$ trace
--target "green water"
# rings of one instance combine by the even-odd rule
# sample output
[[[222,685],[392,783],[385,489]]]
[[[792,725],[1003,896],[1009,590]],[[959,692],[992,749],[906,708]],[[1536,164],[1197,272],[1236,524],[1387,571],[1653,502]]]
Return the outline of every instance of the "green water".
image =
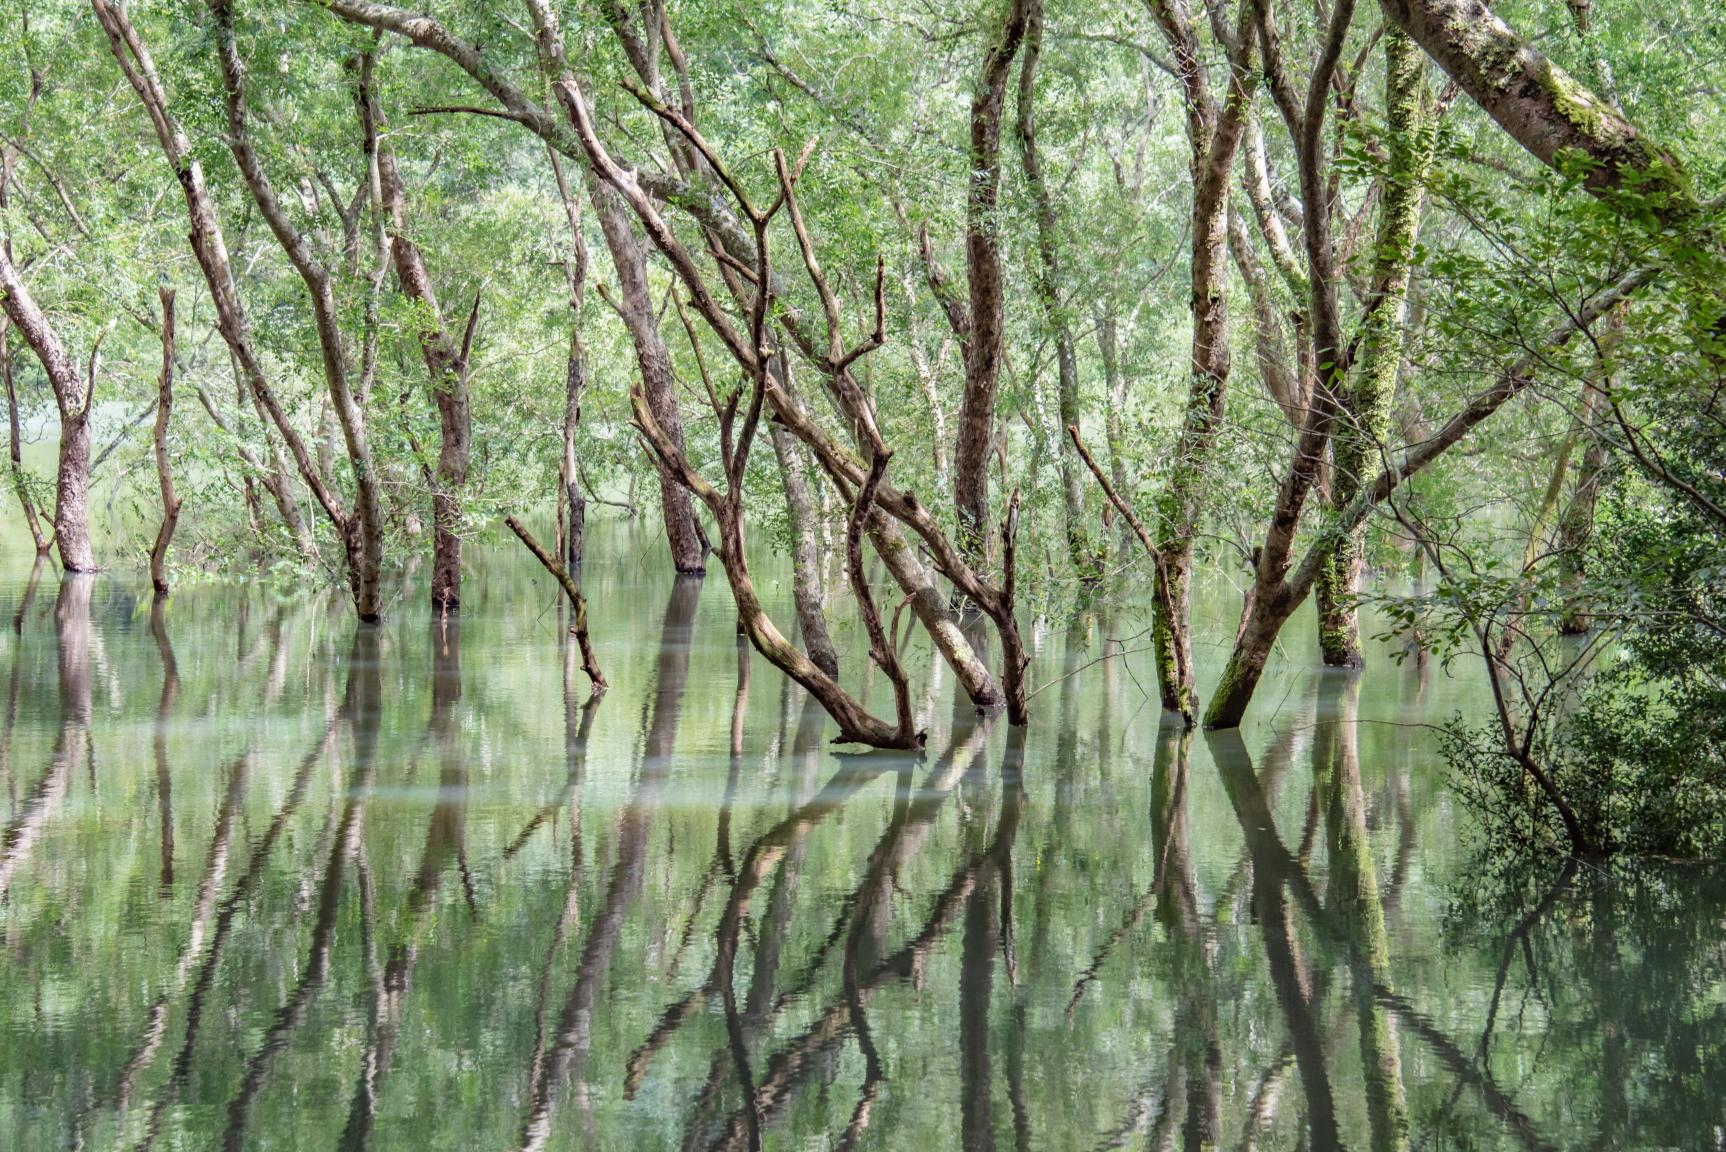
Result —
[[[1295,631],[1242,734],[1184,739],[1159,723],[1139,612],[1028,625],[1036,690],[1029,730],[974,721],[946,677],[912,661],[925,756],[836,755],[823,714],[739,642],[723,577],[673,585],[649,542],[602,528],[585,579],[610,692],[593,704],[565,646],[553,585],[509,551],[475,556],[460,625],[429,622],[413,574],[382,628],[356,631],[340,599],[233,586],[187,586],[153,614],[145,585],[123,570],[64,584],[11,553],[0,570],[0,790],[0,1147],[501,1149],[824,1148],[1721,1148],[1726,1137],[1726,883],[1708,870],[1571,871],[1512,900],[1480,900],[1477,867],[1427,725],[1482,702],[1468,671],[1393,665],[1381,648],[1364,677],[1323,676],[1306,665],[1311,636]],[[757,578],[789,628],[786,576],[764,559]],[[839,620],[849,683],[858,682],[862,632]],[[1231,597],[1219,590],[1201,631],[1226,641]],[[870,699],[891,714],[884,680]]]

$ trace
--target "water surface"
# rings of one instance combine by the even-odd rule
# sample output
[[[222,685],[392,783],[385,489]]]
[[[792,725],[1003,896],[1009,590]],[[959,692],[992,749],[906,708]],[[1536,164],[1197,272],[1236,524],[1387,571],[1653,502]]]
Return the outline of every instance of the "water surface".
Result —
[[[590,701],[548,580],[507,551],[475,557],[460,623],[429,621],[412,575],[382,628],[355,629],[338,600],[233,586],[187,586],[162,607],[124,570],[64,583],[9,556],[0,575],[0,790],[0,1148],[746,1149],[1457,1148],[1726,1147],[1726,884],[1708,870],[1565,871],[1508,899],[1486,899],[1427,724],[1482,704],[1476,684],[1378,652],[1364,677],[1315,672],[1297,629],[1243,733],[1188,737],[1160,723],[1140,612],[1094,612],[1032,626],[1034,717],[1028,731],[979,720],[954,699],[952,678],[912,660],[925,755],[840,755],[821,710],[738,641],[724,579],[671,582],[658,555],[623,531],[597,531],[585,580],[610,693]],[[1224,589],[1204,615],[1201,672],[1214,680],[1232,609]],[[789,629],[787,574],[763,560],[757,579]],[[861,630],[839,621],[850,684],[859,679]],[[884,680],[870,700],[890,714]]]

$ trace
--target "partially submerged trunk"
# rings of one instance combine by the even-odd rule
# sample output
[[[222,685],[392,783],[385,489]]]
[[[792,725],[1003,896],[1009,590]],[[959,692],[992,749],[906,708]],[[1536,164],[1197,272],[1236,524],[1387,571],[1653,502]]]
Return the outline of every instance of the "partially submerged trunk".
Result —
[[[177,525],[181,504],[174,485],[167,443],[173,396],[173,383],[175,360],[175,290],[163,286],[159,291],[162,308],[161,332],[162,360],[153,442],[154,454],[164,515],[150,554],[150,571],[153,588],[159,595],[168,592],[166,561],[168,550]]]
[[[618,278],[619,292],[616,304],[633,341],[643,390],[656,420],[680,451],[683,444],[682,420],[676,394],[677,386],[669,351],[659,329],[648,280],[645,248],[630,224],[627,210],[615,192],[589,175],[590,200],[596,210]],[[689,493],[670,473],[659,467],[662,514],[674,568],[678,574],[697,575],[705,573],[705,558]]]
[[[90,440],[89,419],[97,368],[97,351],[93,349],[86,382],[81,381],[76,366],[51,324],[35,301],[7,253],[0,250],[0,305],[38,358],[48,378],[61,417],[54,517],[56,542],[66,573],[92,572],[96,570],[88,524],[88,492],[90,465]]]
[[[1148,4],[1174,56],[1176,73],[1185,97],[1193,193],[1191,223],[1191,373],[1185,413],[1167,485],[1157,506],[1156,548],[1161,557],[1153,632],[1159,689],[1163,707],[1192,724],[1197,708],[1190,629],[1190,600],[1194,539],[1208,502],[1210,468],[1222,422],[1231,366],[1228,317],[1228,222],[1229,180],[1252,99],[1251,37],[1236,35],[1240,43],[1231,47],[1228,90],[1220,105],[1210,87],[1196,28],[1185,5],[1153,0]]]
[[[1494,384],[1473,396],[1455,415],[1421,441],[1406,448],[1384,466],[1346,508],[1339,510],[1326,530],[1296,565],[1293,561],[1293,546],[1301,507],[1297,471],[1304,458],[1299,455],[1279,494],[1278,505],[1257,563],[1230,658],[1204,717],[1207,728],[1230,729],[1240,725],[1281,629],[1310,592],[1327,557],[1326,547],[1336,534],[1351,532],[1400,486],[1454,447],[1474,428],[1528,388],[1545,359],[1656,277],[1658,265],[1643,265],[1590,296],[1582,306],[1550,328],[1534,351],[1505,367]]]
[[[966,227],[966,249],[968,308],[963,339],[965,386],[959,414],[953,474],[961,550],[975,566],[989,553],[989,460],[992,453],[996,401],[1001,371],[1004,321],[1004,286],[1000,257],[998,210],[1000,178],[1000,127],[1011,64],[1019,49],[1030,10],[1038,0],[1008,0],[998,26],[991,29],[971,102]]]
[[[565,405],[561,429],[560,498],[565,502],[560,518],[563,530],[562,549],[566,565],[575,570],[584,560],[586,499],[580,485],[577,441],[587,380],[586,351],[581,330],[588,268],[588,251],[581,230],[579,201],[572,194],[557,150],[547,145],[547,152],[570,229],[571,257],[563,262],[568,287],[571,328],[565,368]]]
[[[405,190],[393,151],[383,143],[382,121],[371,76],[371,56],[361,59],[361,113],[366,125],[367,144],[375,159],[377,193],[386,224],[391,255],[401,292],[418,306],[417,313],[424,318],[417,335],[439,421],[440,443],[433,490],[434,547],[431,592],[433,610],[446,614],[460,610],[462,494],[468,475],[471,444],[471,421],[468,394],[472,350],[480,303],[477,294],[459,345],[448,330],[422,251],[411,237]]]
[[[1436,135],[1435,117],[1426,90],[1424,58],[1408,37],[1394,30],[1385,36],[1387,170],[1382,179],[1383,190],[1373,264],[1373,285],[1359,339],[1360,352],[1350,380],[1336,392],[1339,412],[1334,439],[1333,504],[1345,508],[1385,460],[1398,379],[1403,361],[1408,295],[1425,191]],[[1358,667],[1365,663],[1360,644],[1357,598],[1364,565],[1365,531],[1364,524],[1334,538],[1315,590],[1319,616],[1319,644],[1323,663],[1335,667]]]
[[[300,475],[344,544],[344,561],[357,613],[362,620],[376,620],[381,604],[378,587],[382,560],[381,523],[363,423],[347,391],[345,361],[327,274],[312,264],[304,242],[292,228],[259,164],[247,135],[241,61],[234,40],[232,5],[225,0],[212,2],[227,101],[230,146],[258,206],[311,288],[332,399],[339,391],[352,433],[350,449],[357,478],[355,508],[351,513],[335,492],[275,394],[261,356],[253,342],[249,319],[239,291],[218,217],[189,138],[171,112],[151,55],[122,10],[107,0],[91,0],[113,54],[144,108],[187,204],[191,246],[210,291],[217,327],[252,398],[281,438]],[[307,555],[312,555],[312,537],[302,522],[278,467],[267,484],[285,521]]]
[[[826,625],[820,574],[820,555],[815,533],[817,516],[808,486],[806,461],[801,443],[780,424],[770,427],[770,437],[779,468],[790,522],[793,596],[803,644],[814,663],[830,676],[838,676],[838,658]]]

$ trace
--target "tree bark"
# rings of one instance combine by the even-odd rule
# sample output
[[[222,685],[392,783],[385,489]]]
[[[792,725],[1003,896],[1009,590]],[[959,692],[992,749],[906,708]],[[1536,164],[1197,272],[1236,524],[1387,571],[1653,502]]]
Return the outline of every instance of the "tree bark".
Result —
[[[1383,178],[1379,225],[1374,251],[1373,284],[1359,338],[1360,353],[1349,383],[1337,391],[1339,414],[1334,437],[1333,504],[1344,508],[1354,499],[1367,476],[1375,475],[1385,454],[1398,378],[1403,362],[1408,294],[1436,128],[1426,89],[1424,58],[1406,35],[1394,30],[1385,36],[1387,170]],[[1323,664],[1335,667],[1362,667],[1357,600],[1364,563],[1365,533],[1363,524],[1334,539],[1314,592],[1319,614],[1319,646]]]
[[[96,570],[88,526],[88,491],[90,464],[89,419],[96,373],[96,354],[93,350],[87,387],[81,382],[77,368],[58,336],[25,285],[8,252],[0,251],[0,306],[34,352],[49,379],[60,416],[60,430],[54,519],[56,544],[66,573],[92,572]]]
[[[1058,403],[1060,427],[1077,424],[1082,417],[1075,344],[1069,314],[1061,296],[1061,274],[1059,220],[1041,163],[1035,129],[1035,91],[1044,24],[1042,0],[1030,0],[1026,17],[1017,100],[1017,124],[1024,175],[1035,206],[1038,260],[1032,279],[1055,347],[1059,385]],[[1058,453],[1066,537],[1070,563],[1084,583],[1094,583],[1101,575],[1101,558],[1093,552],[1085,517],[1083,468],[1071,446],[1057,433],[1053,450]]]
[[[10,318],[0,312],[0,379],[4,384],[6,395],[9,435],[9,455],[12,485],[28,525],[37,554],[44,555],[52,548],[52,537],[44,534],[39,514],[29,488],[21,457],[21,428],[10,347]]]
[[[1000,127],[1010,67],[1024,34],[1031,0],[1007,0],[998,25],[991,30],[971,102],[966,231],[968,321],[963,338],[965,385],[959,414],[953,476],[961,549],[975,566],[988,554],[989,460],[992,450],[1004,328],[1004,291],[999,246],[998,203],[1000,179]]]
[[[656,420],[680,451],[684,444],[683,433],[670,354],[660,333],[648,283],[645,249],[631,226],[626,208],[616,194],[589,172],[590,200],[598,216],[618,278],[620,291],[617,306],[634,343],[644,393]],[[705,560],[688,491],[660,466],[659,473],[662,512],[674,568],[679,575],[705,574]]]
[[[462,492],[468,476],[471,447],[471,422],[468,390],[472,345],[480,303],[477,294],[459,346],[446,325],[422,252],[411,237],[404,185],[392,150],[383,143],[383,123],[371,77],[372,56],[361,57],[360,100],[368,147],[375,155],[378,194],[399,287],[424,318],[417,335],[439,421],[440,445],[433,489],[434,552],[431,585],[432,608],[441,613],[459,612],[461,592],[461,556]]]
[[[557,150],[548,144],[547,152],[570,229],[571,257],[564,262],[571,313],[571,327],[565,374],[565,406],[562,426],[561,495],[565,502],[563,550],[566,564],[572,569],[579,568],[584,558],[586,500],[580,485],[577,440],[581,417],[581,406],[587,383],[586,351],[581,331],[589,258],[581,227],[579,202],[572,194]]]
[[[1650,141],[1606,100],[1561,70],[1493,13],[1484,0],[1380,0],[1387,19],[1408,34],[1469,96],[1531,154],[1552,167],[1563,166],[1566,156],[1590,161],[1583,183],[1594,194],[1613,201],[1628,191],[1637,206],[1669,227],[1694,223],[1700,208],[1674,157]]]
[[[1156,576],[1161,585],[1152,627],[1162,706],[1192,724],[1197,708],[1196,685],[1191,678],[1190,596],[1194,537],[1207,504],[1209,468],[1222,422],[1231,365],[1228,326],[1228,223],[1229,179],[1252,100],[1251,38],[1238,37],[1244,47],[1231,50],[1229,89],[1221,107],[1212,95],[1191,13],[1181,0],[1146,0],[1175,58],[1176,73],[1185,97],[1193,195],[1191,225],[1191,311],[1193,330],[1188,399],[1170,476],[1158,505],[1157,548],[1163,559]]]
[[[166,567],[167,552],[177,525],[181,503],[174,486],[167,442],[172,403],[175,359],[175,290],[164,286],[159,291],[162,308],[162,363],[153,442],[155,460],[163,509],[163,518],[150,555],[150,569],[153,588],[159,594],[165,594],[169,589]]]
[[[827,629],[822,600],[819,551],[815,534],[816,516],[808,485],[806,462],[800,442],[782,425],[775,423],[770,427],[770,437],[781,475],[792,536],[793,596],[803,644],[813,662],[831,677],[838,676],[838,657]]]

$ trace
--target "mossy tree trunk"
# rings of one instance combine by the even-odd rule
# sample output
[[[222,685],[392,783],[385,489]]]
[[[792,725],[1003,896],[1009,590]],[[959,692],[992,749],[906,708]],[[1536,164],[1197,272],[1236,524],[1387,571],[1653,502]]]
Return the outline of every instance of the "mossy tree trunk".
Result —
[[[1354,500],[1366,479],[1376,476],[1383,462],[1404,348],[1408,292],[1435,134],[1435,118],[1427,95],[1425,58],[1407,35],[1394,31],[1385,36],[1387,148],[1390,162],[1383,178],[1379,226],[1374,250],[1372,291],[1362,323],[1359,358],[1347,385],[1337,391],[1338,413],[1333,441],[1334,463],[1331,497],[1334,507],[1344,508]],[[1364,523],[1334,537],[1315,589],[1319,618],[1319,643],[1322,661],[1332,667],[1359,667],[1365,662],[1360,646],[1357,598],[1363,569],[1366,536]]]

